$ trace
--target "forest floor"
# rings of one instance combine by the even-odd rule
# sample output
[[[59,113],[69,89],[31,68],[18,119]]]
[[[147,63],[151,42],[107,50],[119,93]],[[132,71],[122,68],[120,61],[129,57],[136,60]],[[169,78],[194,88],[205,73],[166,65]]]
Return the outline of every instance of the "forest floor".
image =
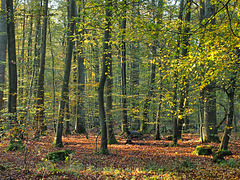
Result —
[[[138,180],[143,179],[220,179],[240,179],[240,143],[239,134],[232,136],[229,148],[233,153],[233,155],[226,157],[226,162],[218,163],[212,163],[212,156],[198,156],[192,153],[200,143],[198,135],[188,134],[183,134],[183,139],[179,141],[179,145],[176,147],[167,146],[173,142],[167,140],[167,135],[162,137],[162,140],[156,141],[151,135],[144,135],[143,138],[133,140],[134,144],[125,144],[126,140],[120,136],[116,136],[119,144],[113,145],[108,145],[110,155],[103,155],[96,153],[96,144],[99,151],[100,143],[100,136],[96,141],[97,133],[89,133],[89,140],[84,136],[75,134],[63,137],[64,148],[53,148],[54,135],[51,131],[45,136],[43,136],[36,140],[30,138],[24,142],[28,150],[18,151],[5,151],[10,140],[2,140],[0,143],[0,179],[72,179],[70,180],[79,179],[81,180],[88,179],[92,180],[97,179],[128,179],[126,180],[134,179]],[[72,150],[73,154],[64,161],[54,162],[45,159],[47,153],[59,150],[64,150],[67,149]],[[214,143],[209,143],[216,151],[220,144]]]

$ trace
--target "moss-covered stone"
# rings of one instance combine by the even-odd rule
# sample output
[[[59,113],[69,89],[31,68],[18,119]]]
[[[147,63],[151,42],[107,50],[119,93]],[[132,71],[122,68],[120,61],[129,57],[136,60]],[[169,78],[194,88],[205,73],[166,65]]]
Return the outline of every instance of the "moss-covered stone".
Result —
[[[210,146],[197,146],[195,151],[192,153],[199,155],[209,155],[213,154],[212,149],[212,147]]]
[[[213,157],[212,161],[215,162],[219,163],[223,161],[225,161],[224,157],[230,155],[232,155],[232,152],[229,150],[221,150],[223,151],[219,151],[214,154]]]
[[[62,151],[57,151],[51,152],[46,155],[46,159],[53,161],[63,161],[67,158],[66,157],[70,156],[68,155],[72,153],[72,151],[70,150],[60,150]]]
[[[10,142],[7,148],[6,149],[6,150],[11,151],[16,151],[25,149],[25,146],[21,140],[14,140],[10,141]]]

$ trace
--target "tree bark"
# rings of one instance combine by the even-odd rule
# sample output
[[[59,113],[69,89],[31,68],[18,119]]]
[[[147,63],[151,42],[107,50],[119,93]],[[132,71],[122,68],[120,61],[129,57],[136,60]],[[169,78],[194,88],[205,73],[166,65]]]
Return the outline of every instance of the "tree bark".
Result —
[[[103,56],[102,63],[103,61],[102,68],[102,72],[99,84],[98,92],[99,110],[99,114],[101,129],[101,146],[100,150],[102,154],[106,154],[108,153],[107,142],[107,131],[106,118],[104,104],[104,87],[106,80],[107,76],[108,68],[109,61],[111,57],[111,48],[110,44],[111,32],[111,27],[112,5],[112,0],[108,0],[106,1],[105,14],[105,26],[103,44]]]
[[[47,26],[48,22],[47,24],[48,16],[47,18],[48,12],[48,0],[44,0],[44,12],[43,16],[44,16],[42,33],[41,50],[40,69],[38,81],[38,85],[37,100],[37,109],[38,107],[36,114],[35,119],[37,122],[37,132],[36,134],[38,135],[45,131],[47,128],[47,127],[44,123],[44,79],[45,65],[46,47]]]
[[[5,10],[6,12],[6,0],[2,0],[1,3],[0,21],[0,56],[0,112],[4,107],[4,98],[3,100],[4,95],[3,88],[4,88],[5,78],[5,66],[6,58],[7,40],[7,24]]]
[[[178,94],[177,92],[178,88],[179,74],[177,68],[174,71],[174,84],[173,107],[173,145],[176,146],[177,144],[179,128],[178,123],[178,112],[177,110]],[[176,64],[174,65],[178,65],[180,54],[180,49],[182,29],[181,26],[182,26],[183,14],[184,4],[184,0],[181,0],[180,3],[178,19],[180,20],[180,22],[178,26],[178,31],[177,48],[175,58],[176,60]]]
[[[84,99],[85,91],[85,75],[84,56],[84,49],[83,45],[84,39],[84,26],[83,29],[79,34],[78,32],[79,38],[78,36],[79,40],[77,42],[78,51],[77,56],[78,71],[77,72],[77,80],[78,86],[77,84],[78,89],[77,98],[78,99],[77,104],[77,119],[75,127],[75,131],[80,134],[86,134],[85,121]],[[81,18],[79,15],[78,23],[79,23],[83,23],[84,25],[84,15],[82,15],[82,19],[81,22],[80,22],[80,18]],[[83,10],[84,8],[84,0],[82,0],[81,5]],[[81,12],[81,8],[79,8],[79,13]],[[84,13],[85,12],[81,13],[84,14]]]
[[[122,82],[121,80],[122,86],[122,133],[126,133],[128,132],[128,128],[127,111],[127,94],[126,89],[127,91],[126,82],[126,39],[125,41],[126,33],[126,12],[127,4],[126,0],[124,0],[123,3],[123,17],[121,26],[122,34],[121,51],[121,64]]]
[[[233,128],[234,112],[234,101],[236,85],[237,80],[238,70],[240,66],[238,62],[237,64],[237,59],[234,66],[235,70],[233,71],[232,71],[230,75],[231,77],[229,81],[229,85],[228,89],[225,89],[225,91],[228,97],[228,114],[226,124],[224,131],[223,138],[222,136],[221,144],[219,148],[219,151],[228,150],[228,146],[231,135],[231,132]],[[237,52],[237,58],[239,61],[240,55],[240,50],[238,47]]]
[[[205,101],[204,105],[203,132],[202,130],[203,138],[203,142],[220,142],[217,131],[216,124],[217,126],[216,111],[216,82],[212,81],[203,89],[204,91],[204,95]],[[215,5],[211,4],[211,0],[206,0],[205,5],[205,18],[211,18],[211,16],[215,14]],[[211,24],[214,25],[215,23],[215,19],[214,17],[211,21]],[[211,31],[211,29],[208,30]]]
[[[7,16],[8,21],[7,22],[7,29],[8,49],[8,53],[9,79],[9,87],[8,106],[8,113],[11,113],[12,115],[11,119],[16,122],[17,120],[16,108],[17,106],[17,75],[16,56],[15,36],[14,12],[13,7],[13,0],[6,0],[7,10],[8,11]]]
[[[61,147],[63,146],[62,139],[63,124],[65,109],[65,104],[68,99],[69,86],[70,72],[71,68],[71,64],[73,48],[73,37],[75,24],[73,19],[75,14],[75,0],[70,0],[70,19],[69,27],[67,43],[67,51],[65,63],[64,77],[63,82],[62,88],[60,105],[58,118],[56,135],[55,146],[57,147]]]

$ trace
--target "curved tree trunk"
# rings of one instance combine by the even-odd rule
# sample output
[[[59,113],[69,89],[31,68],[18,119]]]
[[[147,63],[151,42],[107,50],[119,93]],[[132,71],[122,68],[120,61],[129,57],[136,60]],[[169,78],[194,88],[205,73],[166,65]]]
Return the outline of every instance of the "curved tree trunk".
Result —
[[[106,18],[105,19],[106,22],[104,27],[105,27],[103,43],[103,57],[102,72],[99,84],[98,92],[99,108],[99,114],[101,129],[101,147],[100,149],[101,153],[106,154],[108,153],[107,142],[107,133],[106,118],[104,104],[104,88],[107,76],[108,68],[109,61],[111,57],[111,48],[110,44],[111,32],[111,25],[112,5],[112,0],[108,0],[106,1],[105,14]]]

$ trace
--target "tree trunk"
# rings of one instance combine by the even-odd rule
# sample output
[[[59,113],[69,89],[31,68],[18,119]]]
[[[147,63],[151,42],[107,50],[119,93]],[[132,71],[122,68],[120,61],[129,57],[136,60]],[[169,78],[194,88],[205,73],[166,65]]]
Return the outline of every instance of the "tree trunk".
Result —
[[[240,50],[238,47],[237,52],[237,58],[234,66],[235,68],[235,70],[231,73],[231,77],[229,81],[229,87],[225,91],[228,97],[228,114],[225,128],[220,147],[219,146],[219,151],[228,150],[228,146],[231,135],[231,132],[233,128],[234,112],[234,100],[236,85],[238,74],[238,70],[240,66],[237,62],[239,60],[240,56]]]
[[[177,91],[178,89],[178,81],[179,77],[177,68],[175,68],[174,73],[174,84],[173,107],[173,145],[176,146],[177,144],[178,137],[179,132],[178,121],[178,113],[177,109],[178,95]],[[182,24],[183,16],[184,0],[181,0],[180,3],[178,19],[180,20],[180,22],[178,26],[178,31],[177,48],[175,58],[176,59],[176,63],[175,65],[177,66],[179,61],[180,53],[180,47],[181,41],[182,27],[181,29]]]
[[[71,68],[71,64],[73,48],[73,37],[75,24],[73,19],[75,15],[75,0],[70,0],[70,9],[69,7],[70,12],[70,16],[69,20],[70,22],[68,26],[69,31],[68,32],[67,47],[67,51],[65,63],[64,77],[62,87],[61,98],[59,112],[57,126],[56,137],[55,146],[57,147],[61,147],[63,146],[62,139],[63,124],[65,109],[65,104],[68,99],[69,86],[70,72]]]
[[[55,79],[55,61],[54,54],[52,46],[52,37],[50,25],[50,20],[49,22],[49,36],[50,48],[52,60],[52,86],[53,96],[52,103],[53,101],[52,108],[52,113],[53,113],[52,117],[54,125],[54,129],[56,132],[56,122],[55,118],[56,106],[56,94]]]
[[[204,112],[203,129],[202,134],[203,132],[203,142],[220,142],[218,135],[217,129],[216,127],[217,123],[216,114],[216,82],[212,81],[204,88],[204,102],[205,100],[204,107]],[[215,5],[211,4],[211,0],[206,0],[205,5],[205,18],[211,18],[211,16],[215,14]],[[211,21],[211,24],[215,24],[215,19],[214,17]],[[208,30],[211,31],[211,29]]]
[[[107,132],[108,138],[108,144],[116,144],[118,143],[115,137],[113,126],[114,126],[113,123],[114,123],[112,117],[112,95],[113,83],[112,66],[112,57],[111,48],[111,44],[109,44],[109,51],[108,68],[108,75],[106,81],[107,90],[106,93],[107,97],[106,104],[106,116],[107,126],[108,134]],[[111,21],[109,25],[111,29]],[[110,32],[112,31],[110,28]],[[110,37],[111,39],[111,35],[110,33]],[[111,14],[110,17],[112,16]]]
[[[8,62],[9,70],[8,68],[9,74],[9,82],[8,109],[8,113],[10,113],[12,122],[17,122],[17,114],[16,110],[17,104],[17,75],[16,56],[15,36],[14,14],[13,5],[13,0],[8,0],[6,1],[7,9],[7,20],[8,18],[7,25],[7,30],[8,50]]]
[[[106,1],[105,14],[105,26],[103,44],[103,57],[102,72],[99,84],[98,92],[99,108],[99,114],[101,129],[101,147],[100,149],[101,153],[106,154],[108,153],[107,142],[107,133],[106,118],[104,104],[104,87],[106,80],[107,76],[108,68],[109,61],[111,57],[111,48],[110,44],[111,32],[111,27],[112,5],[112,0],[108,0]]]
[[[187,75],[186,75],[184,71],[183,74],[184,72],[181,84],[183,85],[181,88],[180,96],[179,109],[178,127],[178,131],[177,135],[180,140],[183,128],[184,121],[187,122],[188,122],[187,118],[186,111],[188,108],[188,89],[189,84]],[[188,54],[189,42],[190,34],[189,36],[190,31],[189,22],[190,24],[191,14],[191,6],[192,0],[187,0],[187,4],[186,11],[184,28],[183,32],[182,43],[182,55],[183,61]]]
[[[37,133],[35,134],[39,135],[40,134],[47,129],[47,127],[44,123],[44,79],[45,65],[46,47],[47,26],[48,23],[47,22],[48,16],[47,18],[48,10],[48,0],[44,0],[44,16],[42,33],[41,50],[40,69],[38,81],[38,85],[37,100],[37,110],[35,119],[37,122]]]
[[[122,83],[122,133],[126,133],[128,132],[128,128],[127,111],[127,94],[126,89],[127,91],[126,82],[126,42],[125,38],[126,34],[126,12],[127,4],[126,0],[124,0],[123,3],[123,17],[121,26],[122,34],[121,51],[121,63]]]
[[[4,95],[3,88],[4,88],[5,78],[5,67],[6,57],[7,39],[7,24],[5,11],[6,9],[6,0],[2,0],[1,3],[0,20],[0,55],[0,112],[4,107],[4,98],[3,100]]]
[[[85,121],[84,99],[85,89],[85,75],[84,56],[84,49],[83,45],[84,39],[84,27],[83,29],[79,34],[78,32],[79,38],[78,36],[79,40],[77,42],[78,51],[77,56],[78,71],[77,72],[77,80],[78,86],[77,84],[78,89],[77,98],[78,99],[77,104],[77,119],[75,127],[75,131],[80,134],[86,134]],[[82,9],[84,8],[84,0],[82,0],[81,4],[83,8]],[[84,23],[84,16],[82,16],[82,23]],[[80,17],[79,15],[78,23],[80,23]],[[79,14],[81,10],[81,8],[80,7],[79,10]],[[82,14],[84,14],[83,12]]]

